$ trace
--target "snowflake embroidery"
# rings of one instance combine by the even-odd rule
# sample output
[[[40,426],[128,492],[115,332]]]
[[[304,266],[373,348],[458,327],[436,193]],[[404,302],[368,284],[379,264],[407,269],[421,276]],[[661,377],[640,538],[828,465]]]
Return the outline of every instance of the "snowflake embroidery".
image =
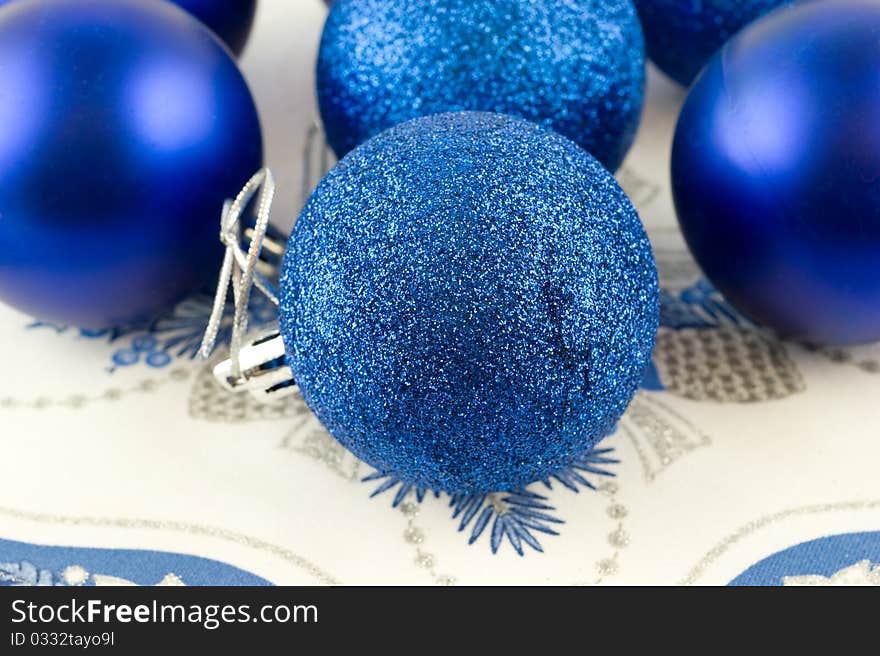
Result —
[[[452,519],[459,520],[458,532],[471,531],[467,543],[474,544],[488,529],[490,550],[496,555],[505,541],[522,557],[526,546],[538,552],[543,552],[543,548],[536,534],[559,535],[554,527],[566,522],[555,515],[555,508],[548,503],[548,498],[530,489],[524,489],[512,492],[468,495],[461,494],[449,495],[449,506],[452,510]],[[610,456],[613,448],[601,448],[588,451],[575,458],[571,464],[538,484],[552,490],[554,481],[576,494],[582,489],[597,490],[587,476],[613,477],[614,473],[605,468],[620,462]],[[397,507],[412,495],[420,504],[431,493],[436,499],[444,495],[438,492],[403,482],[397,478],[378,471],[364,478],[364,482],[382,481],[370,496],[374,497],[395,489],[392,506]]]

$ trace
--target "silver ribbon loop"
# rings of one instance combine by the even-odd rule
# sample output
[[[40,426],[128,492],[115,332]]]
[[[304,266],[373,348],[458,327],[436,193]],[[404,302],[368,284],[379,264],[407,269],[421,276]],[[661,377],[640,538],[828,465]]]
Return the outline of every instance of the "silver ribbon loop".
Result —
[[[268,335],[262,335],[249,341],[245,340],[248,329],[248,310],[252,291],[255,287],[277,306],[279,302],[276,292],[266,276],[267,272],[260,258],[263,249],[267,244],[267,233],[269,229],[271,209],[275,194],[275,182],[270,170],[264,167],[249,180],[234,200],[226,202],[222,211],[220,238],[226,249],[212,310],[200,350],[200,356],[208,358],[215,347],[223,320],[230,285],[233,292],[234,307],[230,344],[230,357],[216,366],[213,372],[222,385],[230,391],[249,391],[262,401],[290,395],[296,392],[291,370],[285,361],[283,340],[277,330]],[[242,216],[259,191],[254,227],[242,227]],[[242,237],[251,242],[246,253],[242,247]]]

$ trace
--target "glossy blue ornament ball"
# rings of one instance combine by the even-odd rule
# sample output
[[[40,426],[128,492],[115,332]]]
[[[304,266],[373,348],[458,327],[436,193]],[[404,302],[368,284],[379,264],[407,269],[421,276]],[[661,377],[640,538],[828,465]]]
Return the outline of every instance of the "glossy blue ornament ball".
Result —
[[[731,41],[702,74],[689,94],[677,127],[672,158],[673,193],[681,225],[693,253],[712,282],[746,315],[788,337],[817,344],[849,344],[880,340],[880,4],[874,0],[834,0],[784,8],[759,21]]]
[[[282,266],[280,318],[289,361],[304,398],[330,433],[367,463],[406,482],[454,493],[515,489],[558,470],[610,432],[634,394],[649,357],[658,321],[658,287],[652,250],[632,204],[607,170],[576,144],[545,128],[505,115],[464,112],[415,119],[384,132],[352,152],[320,183],[295,225]]]
[[[200,286],[215,280],[222,252],[217,237],[224,199],[234,196],[262,162],[261,132],[255,106],[242,75],[222,44],[194,18],[168,3],[137,0],[18,0],[0,9],[0,300],[40,319],[96,330],[148,320]]]
[[[644,77],[644,40],[632,0],[339,0],[333,3],[323,32],[317,68],[317,88],[321,113],[329,143],[340,156],[386,128],[416,117],[458,110],[488,111],[515,115],[549,127],[581,145],[612,171],[619,167],[637,132],[643,103]]]
[[[187,10],[211,29],[227,44],[234,54],[240,55],[247,43],[254,21],[257,5],[257,0],[171,0],[176,4]]]
[[[753,21],[776,8],[794,0],[634,0],[641,19],[646,41],[648,56],[667,75],[682,85],[689,86],[713,55],[734,35]]]

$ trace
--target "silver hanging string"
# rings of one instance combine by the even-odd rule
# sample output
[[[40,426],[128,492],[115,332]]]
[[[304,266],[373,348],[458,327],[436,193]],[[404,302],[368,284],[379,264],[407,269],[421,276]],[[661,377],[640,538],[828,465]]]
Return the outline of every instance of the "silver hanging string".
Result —
[[[268,169],[262,169],[247,182],[234,200],[225,202],[221,218],[220,239],[226,249],[212,310],[200,351],[203,357],[209,356],[215,346],[225,309],[229,286],[232,285],[235,305],[233,324],[233,345],[240,343],[247,326],[247,310],[251,289],[255,285],[277,306],[278,300],[269,283],[256,274],[256,266],[269,223],[271,205],[274,197],[275,187],[273,176]],[[257,191],[261,191],[255,223],[247,254],[241,248],[241,217]]]
[[[291,370],[286,361],[283,339],[277,329],[247,340],[249,308],[252,291],[254,286],[277,306],[278,298],[273,286],[260,270],[274,271],[274,266],[261,258],[264,247],[272,247],[276,256],[283,251],[283,244],[277,243],[269,236],[271,207],[275,192],[275,183],[270,170],[263,169],[251,178],[234,200],[226,203],[222,211],[220,238],[226,249],[211,313],[200,350],[201,357],[208,357],[215,347],[225,315],[229,286],[233,291],[234,308],[231,329],[230,357],[220,362],[214,367],[213,372],[219,383],[230,392],[248,391],[263,404],[295,394],[297,390]],[[242,226],[242,216],[258,193],[256,216],[254,226]],[[246,253],[242,247],[242,240],[250,242]]]
[[[270,210],[275,192],[275,182],[270,171],[264,168],[252,177],[234,200],[226,202],[222,212],[220,238],[226,249],[217,291],[200,351],[201,357],[209,357],[217,342],[224,318],[230,285],[233,291],[234,309],[231,330],[230,357],[216,364],[213,373],[218,382],[230,392],[248,391],[261,403],[272,402],[298,393],[292,371],[286,359],[284,341],[277,328],[247,339],[249,304],[253,287],[257,287],[276,307],[279,302],[273,286],[263,273],[274,275],[285,244],[270,233]],[[306,202],[316,181],[312,180],[315,163],[321,176],[330,168],[331,160],[330,152],[323,139],[320,126],[316,123],[309,131],[303,154],[302,205]],[[242,226],[242,216],[258,192],[260,192],[255,226]],[[242,241],[251,241],[246,253],[242,247]]]

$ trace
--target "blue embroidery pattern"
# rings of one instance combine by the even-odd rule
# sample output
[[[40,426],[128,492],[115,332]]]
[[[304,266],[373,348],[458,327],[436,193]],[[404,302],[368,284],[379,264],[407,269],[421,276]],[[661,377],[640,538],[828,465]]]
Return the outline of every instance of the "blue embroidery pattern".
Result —
[[[556,509],[548,503],[548,498],[529,489],[523,489],[513,492],[469,495],[450,495],[449,506],[452,510],[452,519],[459,519],[458,531],[463,532],[470,528],[469,544],[473,544],[489,529],[491,552],[496,555],[505,539],[519,556],[524,556],[526,546],[538,552],[543,552],[542,545],[535,534],[556,535],[560,534],[552,527],[566,522],[554,514]],[[555,473],[550,479],[537,483],[552,491],[554,481],[576,494],[582,489],[596,490],[596,486],[588,479],[587,475],[614,477],[614,473],[608,470],[606,466],[619,464],[619,460],[610,457],[613,448],[596,448],[579,455],[567,468]],[[364,477],[363,482],[383,481],[372,493],[371,498],[397,488],[391,503],[396,508],[411,496],[420,504],[429,493],[440,499],[441,493],[401,482],[398,478],[379,472]]]
[[[119,368],[142,364],[155,369],[160,369],[168,366],[177,359],[194,359],[197,355],[213,304],[213,297],[206,293],[200,293],[178,304],[174,309],[145,325],[121,327],[100,331],[91,331],[38,321],[29,325],[28,329],[50,329],[59,334],[74,332],[82,339],[103,340],[110,344],[125,344],[111,353],[111,363],[107,370],[110,374]],[[276,307],[262,295],[254,294],[249,307],[251,326],[258,328],[272,323],[277,318]],[[226,308],[217,343],[228,343],[231,332],[231,324],[234,307],[230,302]]]
[[[49,570],[43,569],[39,569],[28,561],[22,561],[19,563],[0,563],[0,585],[9,586],[50,586],[55,585],[56,575]]]
[[[713,328],[723,325],[732,325],[744,327],[751,327],[755,325],[737,311],[707,280],[703,279],[681,291],[676,295],[665,289],[661,289],[660,304],[660,326],[675,329],[692,328]]]
[[[181,585],[272,585],[264,579],[228,564],[202,557],[158,551],[47,546],[0,539],[0,586]]]
[[[788,355],[785,344],[768,331],[760,328],[740,313],[705,279],[677,293],[661,290],[660,328],[651,362],[644,374],[641,388],[652,391],[665,391],[691,400],[724,403],[754,403],[782,399],[805,390],[805,383],[795,364]]]
[[[707,280],[703,279],[675,294],[664,288],[660,293],[660,327],[678,330],[691,328],[702,329],[710,329],[725,325],[748,327],[753,325],[747,319],[737,312]],[[640,388],[649,391],[663,391],[667,389],[663,382],[659,373],[655,356],[647,365]]]
[[[880,531],[828,536],[801,543],[773,554],[752,565],[728,584],[731,586],[825,585],[880,585]]]

